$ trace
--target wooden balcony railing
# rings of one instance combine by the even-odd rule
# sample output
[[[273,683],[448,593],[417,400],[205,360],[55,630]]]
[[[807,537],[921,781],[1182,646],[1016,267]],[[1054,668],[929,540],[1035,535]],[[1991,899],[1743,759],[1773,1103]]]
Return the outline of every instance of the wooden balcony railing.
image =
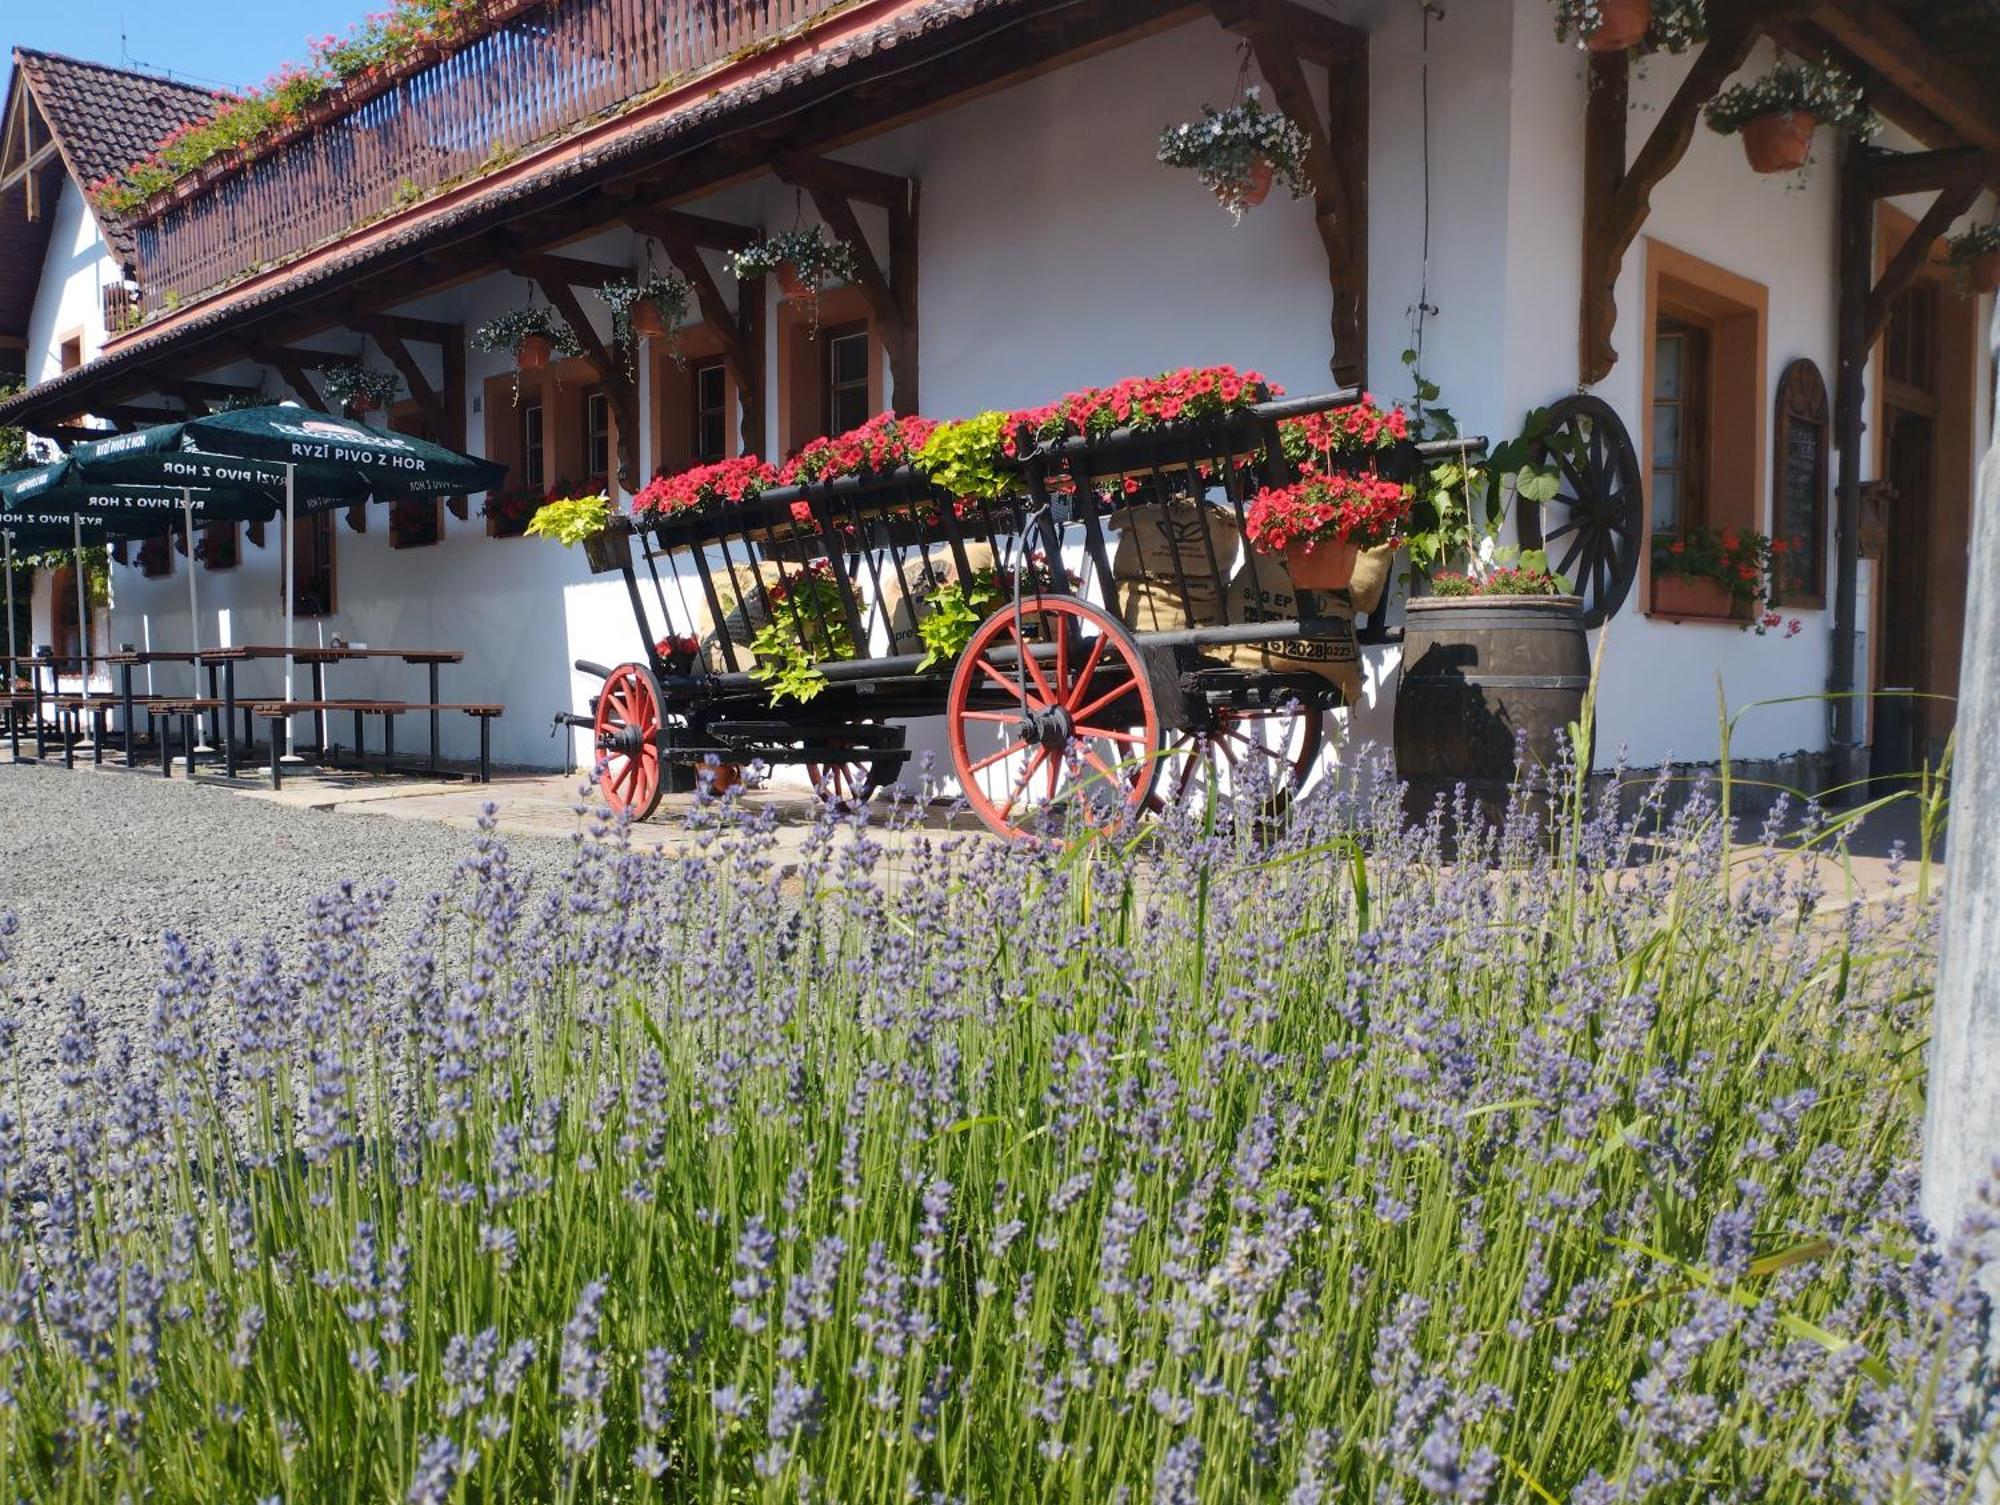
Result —
[[[664,83],[691,77],[756,45],[784,36],[852,0],[545,0],[333,121],[223,175],[137,228],[141,315],[153,316],[221,286],[253,268],[282,263]]]

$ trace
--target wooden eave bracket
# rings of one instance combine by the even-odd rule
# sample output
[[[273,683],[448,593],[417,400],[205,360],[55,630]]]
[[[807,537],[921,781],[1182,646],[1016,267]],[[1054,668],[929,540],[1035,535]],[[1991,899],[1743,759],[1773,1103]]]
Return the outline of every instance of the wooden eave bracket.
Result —
[[[1907,288],[1930,257],[1936,242],[1948,231],[1952,223],[1971,208],[1989,179],[1983,171],[1976,171],[1943,188],[1871,288],[1866,302],[1863,348],[1871,347],[1887,326],[1891,306],[1897,296]]]
[[[552,307],[562,316],[607,389],[617,423],[617,480],[628,493],[639,489],[638,439],[639,427],[637,387],[621,361],[606,346],[579,304],[571,278],[588,278],[584,285],[602,286],[605,282],[596,280],[600,273],[615,272],[616,278],[630,276],[627,268],[614,269],[566,258],[526,253],[516,258],[513,271],[535,281]]]
[[[788,154],[774,165],[779,179],[806,190],[829,229],[852,250],[856,265],[855,285],[868,305],[888,355],[893,391],[892,409],[903,416],[918,412],[918,372],[917,223],[921,187],[915,180],[821,157]],[[886,272],[875,255],[853,209],[858,201],[886,210],[888,221],[889,263]]]
[[[1366,33],[1286,0],[1211,0],[1217,22],[1247,39],[1277,107],[1304,131],[1308,142],[1304,169],[1311,184],[1316,226],[1327,257],[1331,300],[1332,375],[1339,386],[1367,386],[1368,49]],[[1301,59],[1327,67],[1329,111],[1323,118],[1307,82]]]
[[[1941,122],[1964,141],[1988,151],[2000,152],[2000,118],[1988,103],[1987,93],[1933,46],[1900,14],[1877,0],[1823,0],[1805,17],[1840,47],[1926,113]]]
[[[679,273],[692,287],[706,327],[723,344],[725,367],[738,392],[743,425],[741,439],[745,453],[758,453],[762,447],[762,383],[756,343],[751,337],[751,303],[761,295],[757,285],[740,289],[737,309],[732,311],[701,253],[707,249],[730,251],[745,249],[762,237],[757,229],[679,211],[628,211],[625,222],[634,230],[658,240]]]

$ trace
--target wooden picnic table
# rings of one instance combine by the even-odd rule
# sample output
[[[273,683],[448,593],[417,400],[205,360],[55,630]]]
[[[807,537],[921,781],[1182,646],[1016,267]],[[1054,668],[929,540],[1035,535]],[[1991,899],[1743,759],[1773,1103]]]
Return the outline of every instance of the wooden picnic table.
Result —
[[[426,669],[428,682],[429,756],[427,771],[437,773],[440,759],[440,672],[443,665],[463,662],[463,650],[443,649],[312,645],[248,644],[202,649],[192,655],[208,672],[215,715],[220,722],[226,772],[233,777],[237,768],[237,752],[233,722],[240,703],[235,678],[237,665],[250,662],[282,660],[288,657],[311,671],[316,750],[323,754],[327,747],[325,669],[331,664],[354,661],[397,660]],[[245,746],[255,743],[250,717],[245,706]],[[259,703],[267,703],[271,697],[258,697]],[[216,680],[219,673],[221,684],[218,696]]]

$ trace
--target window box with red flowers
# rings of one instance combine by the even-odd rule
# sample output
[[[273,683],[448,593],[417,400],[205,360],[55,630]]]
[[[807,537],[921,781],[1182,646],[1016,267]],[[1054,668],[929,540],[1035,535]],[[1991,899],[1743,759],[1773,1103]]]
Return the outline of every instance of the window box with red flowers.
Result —
[[[511,538],[523,535],[533,517],[544,505],[560,496],[566,488],[560,485],[545,492],[537,489],[506,490],[489,494],[481,507],[482,515],[487,519],[489,535],[498,538]]]
[[[778,471],[759,457],[746,455],[696,466],[676,473],[656,477],[633,498],[633,516],[645,524],[657,525],[675,518],[714,514],[755,502],[763,492],[779,484]]]
[[[442,537],[441,504],[434,498],[396,500],[390,503],[389,517],[391,549],[403,549],[427,546],[439,543]]]
[[[1746,624],[1756,620],[1760,604],[1771,596],[1774,562],[1785,546],[1755,531],[1700,527],[1654,537],[1652,556],[1652,615],[1678,620],[1719,621]]]

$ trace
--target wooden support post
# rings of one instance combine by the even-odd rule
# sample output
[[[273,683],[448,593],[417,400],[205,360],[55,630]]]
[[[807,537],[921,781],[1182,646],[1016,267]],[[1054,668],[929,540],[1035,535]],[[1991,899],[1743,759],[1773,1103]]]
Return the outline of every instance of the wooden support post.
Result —
[[[627,492],[635,492],[640,488],[638,456],[639,424],[637,388],[615,351],[607,348],[584,313],[570,284],[558,275],[536,278],[547,300],[567,322],[588,359],[598,370],[609,396],[617,432],[617,480]]]
[[[1851,787],[1865,774],[1866,750],[1860,741],[1855,664],[1858,642],[1857,613],[1864,389],[1864,376],[1871,342],[1865,334],[1874,249],[1874,199],[1868,188],[1866,148],[1850,140],[1844,148],[1839,187],[1837,358],[1834,437],[1838,458],[1836,497],[1836,568],[1829,691],[1831,702],[1833,777],[1836,786]]]
[[[892,387],[892,410],[904,416],[919,411],[918,279],[917,267],[919,186],[916,181],[829,159],[793,156],[782,159],[776,168],[781,179],[807,189],[828,229],[852,249],[857,265],[855,284],[868,304],[888,357]],[[888,217],[889,264],[886,273],[875,256],[852,208],[856,200],[884,208]]]
[[[402,376],[414,400],[427,418],[434,424],[442,442],[446,418],[441,399],[418,362],[413,357],[403,339],[392,330],[365,319],[360,322],[360,328],[376,345]]]
[[[1937,241],[1948,231],[1952,223],[1971,208],[1984,187],[1984,173],[1974,171],[1941,190],[1869,292],[1866,303],[1863,347],[1872,347],[1887,325],[1891,304],[1906,289],[1929,258]]]
[[[1683,158],[1693,139],[1700,111],[1747,58],[1759,33],[1758,24],[1743,14],[1712,14],[1710,38],[1629,167],[1625,166],[1626,85],[1624,55],[1593,62],[1585,155],[1585,216],[1583,282],[1579,337],[1579,376],[1584,387],[1603,381],[1615,364],[1616,284],[1624,256],[1649,215],[1651,192]]]
[[[631,210],[626,212],[626,221],[632,228],[659,241],[681,276],[691,285],[706,326],[722,344],[726,375],[737,391],[741,451],[746,454],[762,454],[764,404],[761,317],[764,298],[762,278],[740,283],[734,311],[725,299],[701,252],[707,249],[738,251],[756,242],[762,233],[756,229],[678,210]]]

